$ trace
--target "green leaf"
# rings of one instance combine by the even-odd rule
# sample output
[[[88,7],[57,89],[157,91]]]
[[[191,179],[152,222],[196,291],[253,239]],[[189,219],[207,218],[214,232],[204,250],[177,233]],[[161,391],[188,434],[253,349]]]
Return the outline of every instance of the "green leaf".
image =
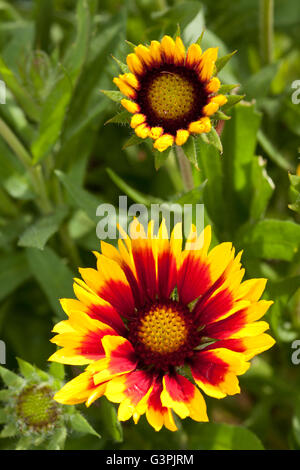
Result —
[[[61,134],[67,108],[69,104],[82,67],[86,58],[88,48],[90,31],[90,15],[86,0],[79,0],[77,6],[77,37],[72,47],[68,49],[68,53],[64,63],[65,71],[63,75],[54,84],[43,106],[38,137],[32,144],[31,149],[34,156],[34,163],[38,162],[49,153]]]
[[[0,376],[5,384],[6,386],[11,387],[21,388],[24,384],[24,380],[18,375],[7,369],[1,366],[0,367]]]
[[[59,179],[66,189],[69,196],[75,207],[80,208],[88,215],[90,219],[96,223],[98,222],[98,218],[96,216],[96,212],[97,208],[103,201],[99,199],[84,189],[75,184],[69,176],[58,170],[56,170],[55,173]]]
[[[288,207],[292,210],[297,212],[300,213],[300,176],[294,175],[289,174],[290,183],[291,183],[290,189],[290,193],[292,201],[292,205],[290,203]]]
[[[249,79],[243,84],[243,90],[246,95],[248,100],[253,98],[257,100],[258,99],[267,96],[270,90],[271,84],[273,80],[276,75],[279,65],[279,63],[275,63],[266,66],[262,68],[255,74],[251,75]]]
[[[165,162],[169,156],[172,150],[173,149],[169,148],[168,149],[162,152],[156,151],[154,153],[154,159],[155,169],[158,170],[161,168],[161,167]]]
[[[195,143],[197,139],[191,136],[190,136],[187,141],[183,146],[183,150],[189,161],[199,170],[197,155]]]
[[[199,450],[264,450],[262,443],[253,432],[244,427],[218,423],[203,423],[193,426],[194,432],[189,441],[189,448]]]
[[[115,102],[120,102],[124,97],[124,96],[120,91],[110,90],[100,90],[101,92],[102,93],[110,99]]]
[[[223,152],[223,148],[221,140],[219,136],[219,135],[214,127],[213,126],[211,130],[209,133],[205,134],[201,134],[201,136],[205,142],[209,144],[214,146],[222,155]]]
[[[41,218],[36,222],[27,228],[21,236],[19,240],[18,245],[24,247],[30,247],[37,248],[43,250],[46,244],[51,237],[58,231],[60,226],[67,215],[68,212],[66,207],[62,207],[57,209],[55,213]]]
[[[65,376],[65,372],[64,365],[60,363],[51,362],[49,369],[49,375],[50,375],[59,380],[63,380]]]
[[[123,433],[121,424],[118,419],[116,411],[115,406],[106,399],[102,397],[101,404],[101,418],[105,431],[114,441],[118,443],[123,441]]]
[[[0,408],[0,424],[6,423],[8,416],[7,410],[3,409]]]
[[[221,225],[223,222],[223,216],[225,209],[223,193],[223,179],[222,160],[218,151],[215,147],[204,142],[200,136],[194,140],[198,169],[199,167],[202,182],[207,181],[204,190],[204,202],[208,214],[217,225]]]
[[[0,300],[4,299],[4,298],[10,294],[22,284],[30,278],[30,274],[27,263],[25,255],[22,253],[17,252],[15,253],[1,255],[0,264]]]
[[[236,55],[237,50],[234,51],[222,57],[218,58],[215,64],[216,68],[218,72],[219,73],[224,67],[227,63],[233,56],[235,53]]]
[[[130,122],[131,118],[132,115],[127,111],[124,111],[117,114],[104,123],[106,124],[104,125],[111,123],[115,123],[126,124]]]
[[[17,423],[9,423],[4,427],[0,433],[0,438],[5,438],[14,437],[18,432],[18,430]]]
[[[26,254],[29,267],[32,274],[44,292],[53,310],[56,314],[58,318],[65,318],[59,302],[58,298],[73,297],[72,283],[73,273],[53,250],[47,247],[42,251],[35,248],[26,248]]]
[[[264,216],[266,210],[271,197],[274,191],[275,186],[272,180],[268,175],[266,169],[266,162],[260,157],[254,157],[252,167],[251,178],[253,190],[252,200],[250,206],[250,216],[252,220],[257,220]]]
[[[11,391],[8,389],[4,389],[0,390],[0,401],[5,402],[10,400],[11,396]]]
[[[127,73],[131,72],[130,71],[127,65],[112,55],[113,60],[118,64],[121,70],[124,74]]]
[[[36,374],[36,368],[31,364],[19,358],[16,358],[19,366],[19,369],[24,378],[28,378],[33,376],[32,375]]]
[[[139,191],[133,188],[129,185],[122,179],[112,170],[108,168],[107,167],[107,172],[108,174],[112,180],[118,187],[120,189],[135,202],[141,204],[145,204],[143,205],[149,206],[153,203],[160,203],[165,202],[161,199],[146,195]]]
[[[244,103],[239,103],[231,111],[231,120],[225,123],[224,129],[222,135],[223,153],[224,194],[226,201],[226,206],[231,208],[225,221],[227,225],[227,229],[230,235],[243,223],[249,218],[249,202],[252,198],[254,188],[249,183],[249,175],[251,175],[257,142],[257,133],[261,119],[261,115],[255,109],[254,104]]]
[[[271,160],[284,170],[293,171],[294,169],[294,165],[286,160],[281,153],[277,150],[273,144],[269,139],[263,132],[260,128],[257,134],[258,141],[261,146]]]
[[[227,95],[227,102],[222,107],[222,111],[224,111],[228,110],[235,105],[241,101],[245,96],[246,95],[237,95],[233,94],[231,95]]]
[[[300,226],[292,222],[272,219],[265,219],[250,227],[248,224],[241,229],[236,238],[236,242],[244,249],[247,256],[252,256],[257,258],[272,259],[291,261],[298,252],[300,243]]]
[[[135,134],[133,134],[125,143],[122,148],[123,150],[129,147],[134,145],[138,145],[144,141],[145,140],[139,137]]]
[[[56,429],[55,429],[53,434],[46,448],[48,450],[60,450],[64,449],[65,442],[67,437],[67,430],[65,426],[61,426]]]
[[[15,76],[13,72],[6,64],[0,56],[0,74],[7,87],[11,90],[16,99],[20,104],[25,113],[32,119],[36,121],[39,121],[40,112],[39,108],[33,100],[25,88],[22,87]]]
[[[240,85],[238,84],[224,84],[219,88],[218,93],[222,94],[226,94],[233,90],[234,89],[240,87]]]
[[[102,438],[101,437],[93,428],[89,423],[81,414],[77,412],[77,413],[71,415],[70,418],[70,425],[73,430],[80,433],[87,434],[91,434],[97,436],[98,438]]]

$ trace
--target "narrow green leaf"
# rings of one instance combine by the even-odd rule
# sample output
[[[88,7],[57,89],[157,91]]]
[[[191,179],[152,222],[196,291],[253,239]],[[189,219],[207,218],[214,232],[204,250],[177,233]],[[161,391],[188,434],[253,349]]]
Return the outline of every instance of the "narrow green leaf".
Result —
[[[50,439],[49,443],[47,445],[47,450],[60,450],[64,449],[65,442],[67,437],[67,430],[65,426],[61,426],[56,429],[55,429],[53,434]]]
[[[134,145],[138,145],[142,143],[145,140],[139,137],[135,134],[133,134],[125,143],[122,148],[123,150],[129,147]]]
[[[130,71],[127,65],[112,55],[113,60],[117,63],[123,73],[126,74],[124,73],[129,73]]]
[[[9,423],[4,427],[0,433],[0,438],[7,438],[14,437],[18,432],[18,430],[17,423]]]
[[[64,365],[59,363],[51,362],[49,369],[49,375],[50,375],[59,380],[63,380],[65,376],[65,372]]]
[[[12,70],[9,69],[2,58],[0,56],[0,74],[7,87],[11,90],[16,99],[20,104],[25,113],[32,119],[35,121],[39,121],[40,111],[38,106],[31,97],[28,93],[19,83]]]
[[[56,314],[58,318],[65,318],[59,302],[59,298],[72,297],[73,295],[72,284],[73,274],[72,272],[55,252],[48,247],[46,247],[43,251],[33,248],[26,248],[26,254],[29,267],[32,274],[44,292],[53,310]]]
[[[281,153],[275,148],[273,144],[260,128],[257,135],[258,141],[258,142],[269,157],[269,158],[281,168],[285,170],[292,171],[294,170],[294,165],[285,159]]]
[[[94,429],[86,419],[81,414],[77,412],[77,413],[71,415],[70,418],[70,425],[73,430],[80,433],[87,434],[91,434],[97,436],[98,438],[102,438],[101,437]]]
[[[1,254],[0,265],[0,300],[4,299],[4,298],[10,294],[22,284],[30,278],[30,273],[27,264],[25,254],[17,252],[6,255]]]
[[[32,144],[31,148],[34,159],[34,163],[38,162],[49,153],[61,134],[67,108],[69,104],[82,67],[86,58],[88,48],[90,31],[90,15],[86,0],[79,0],[77,4],[77,36],[74,44],[68,50],[64,65],[64,74],[54,84],[43,106],[38,137]]]
[[[189,449],[206,450],[264,450],[262,443],[253,432],[244,427],[218,423],[203,423],[193,426],[194,432],[191,436],[189,442]]]
[[[30,377],[36,373],[36,371],[35,367],[31,364],[19,358],[16,358],[19,366],[19,369],[22,375],[26,378]]]
[[[238,84],[224,84],[219,88],[218,93],[225,94],[229,93],[236,88],[240,87],[240,85]]]
[[[183,149],[185,154],[190,162],[195,166],[198,171],[199,169],[198,163],[196,150],[195,143],[195,138],[190,136],[186,143],[183,145]]]
[[[124,96],[120,91],[110,90],[100,90],[104,95],[110,99],[115,102],[120,102],[124,97]]]
[[[68,212],[65,206],[57,209],[55,213],[41,218],[36,222],[28,227],[25,231],[21,236],[19,240],[18,245],[24,247],[30,247],[37,248],[43,250],[47,242],[58,230],[63,221],[66,217]]]
[[[211,130],[209,133],[205,134],[202,134],[200,135],[205,137],[205,142],[206,142],[211,145],[213,145],[222,155],[223,151],[223,148],[221,140],[215,128],[213,126]]]
[[[228,110],[235,105],[241,101],[245,96],[246,95],[228,95],[227,98],[227,103],[222,106],[222,111],[224,111]]]
[[[257,220],[264,216],[268,204],[275,188],[274,183],[268,175],[266,169],[266,162],[260,157],[254,157],[253,160],[251,175],[251,180],[253,189],[253,193],[251,202],[250,207],[250,216],[252,220]]]
[[[154,157],[155,169],[158,170],[160,169],[167,159],[169,157],[171,150],[169,147],[168,149],[162,152],[156,151],[154,153]]]
[[[237,50],[234,51],[222,57],[218,58],[215,64],[216,68],[218,72],[219,73],[224,67],[227,63],[233,56],[235,53],[236,55]]]
[[[117,114],[111,118],[107,121],[106,121],[104,125],[111,123],[121,123],[119,124],[129,123],[131,119],[132,115],[127,111],[124,111]]]
[[[98,218],[96,216],[96,212],[97,208],[103,201],[99,199],[84,189],[73,183],[73,182],[69,176],[58,170],[56,170],[55,173],[66,189],[75,207],[80,208],[88,215],[90,219],[96,223],[98,222]]]
[[[134,201],[137,203],[142,204],[149,206],[153,203],[162,203],[163,201],[162,199],[156,198],[155,197],[146,195],[139,191],[133,188],[129,185],[112,170],[108,168],[107,167],[107,172],[110,177],[115,184],[128,196]]]
[[[103,423],[103,428],[108,435],[117,443],[123,441],[123,433],[121,424],[118,419],[116,411],[115,406],[106,399],[102,397],[101,404],[101,419]]]
[[[11,387],[21,388],[24,384],[24,380],[18,375],[7,369],[1,366],[0,367],[0,376],[5,384],[6,386]]]

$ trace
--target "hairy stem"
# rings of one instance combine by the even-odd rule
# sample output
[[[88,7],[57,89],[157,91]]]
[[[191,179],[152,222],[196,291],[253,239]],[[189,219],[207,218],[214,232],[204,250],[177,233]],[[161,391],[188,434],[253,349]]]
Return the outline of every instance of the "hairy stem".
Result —
[[[176,149],[178,160],[180,171],[185,191],[191,191],[194,187],[193,175],[191,165],[182,148],[183,147],[176,146]]]

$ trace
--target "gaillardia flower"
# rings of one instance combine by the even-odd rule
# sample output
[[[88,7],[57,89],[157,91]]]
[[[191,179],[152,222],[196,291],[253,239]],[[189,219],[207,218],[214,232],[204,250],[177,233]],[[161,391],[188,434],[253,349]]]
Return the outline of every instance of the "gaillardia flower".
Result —
[[[169,36],[164,36],[161,42],[151,41],[149,47],[138,45],[127,57],[127,64],[130,71],[114,78],[114,82],[126,98],[121,100],[121,104],[133,115],[131,119],[131,125],[138,137],[145,138],[149,137],[154,140],[154,148],[160,151],[164,151],[174,143],[180,146],[186,142],[190,134],[198,134],[210,132],[212,125],[210,119],[227,100],[226,96],[222,94],[217,94],[221,84],[219,79],[215,75],[215,63],[217,59],[218,48],[210,48],[203,52],[198,44],[191,44],[186,52],[181,37],[177,37],[175,41]]]
[[[164,220],[156,235],[153,221],[149,223],[147,233],[136,219],[130,226],[130,237],[120,228],[123,238],[118,241],[118,249],[104,242],[101,243],[102,254],[96,253],[97,269],[87,268],[79,270],[83,279],[75,279],[74,290],[78,299],[62,299],[61,304],[69,318],[57,324],[53,331],[58,334],[51,341],[62,347],[51,356],[49,360],[74,365],[87,365],[86,370],[66,384],[54,397],[59,403],[70,404],[86,402],[87,407],[103,394],[112,402],[119,403],[118,416],[120,420],[128,420],[131,416],[136,423],[144,413],[148,421],[158,432],[164,424],[169,430],[176,430],[173,411],[181,418],[190,417],[199,422],[208,420],[205,401],[199,389],[208,395],[219,399],[240,392],[237,376],[245,373],[250,366],[249,359],[272,346],[275,341],[264,332],[270,327],[265,321],[258,321],[265,313],[273,302],[259,299],[266,285],[266,279],[254,279],[242,281],[244,270],[241,266],[241,253],[236,255],[231,243],[221,243],[209,251],[211,230],[209,226],[198,236],[193,225],[183,249],[182,242],[181,225],[177,223],[169,239]]]

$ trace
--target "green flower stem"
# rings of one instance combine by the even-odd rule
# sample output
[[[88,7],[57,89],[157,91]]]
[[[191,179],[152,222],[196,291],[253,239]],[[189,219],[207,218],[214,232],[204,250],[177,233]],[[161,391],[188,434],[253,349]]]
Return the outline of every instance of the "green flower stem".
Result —
[[[0,134],[5,141],[14,152],[27,171],[31,179],[34,190],[37,196],[37,203],[42,213],[46,214],[52,211],[52,206],[48,196],[44,178],[41,166],[33,166],[31,156],[16,136],[0,117]]]
[[[260,0],[260,10],[259,14],[260,26],[260,43],[261,53],[264,65],[271,64],[273,59],[273,48],[274,26],[274,0]]]
[[[191,191],[194,187],[193,175],[191,165],[182,148],[183,147],[176,146],[176,149],[179,166],[182,179],[185,191]]]

